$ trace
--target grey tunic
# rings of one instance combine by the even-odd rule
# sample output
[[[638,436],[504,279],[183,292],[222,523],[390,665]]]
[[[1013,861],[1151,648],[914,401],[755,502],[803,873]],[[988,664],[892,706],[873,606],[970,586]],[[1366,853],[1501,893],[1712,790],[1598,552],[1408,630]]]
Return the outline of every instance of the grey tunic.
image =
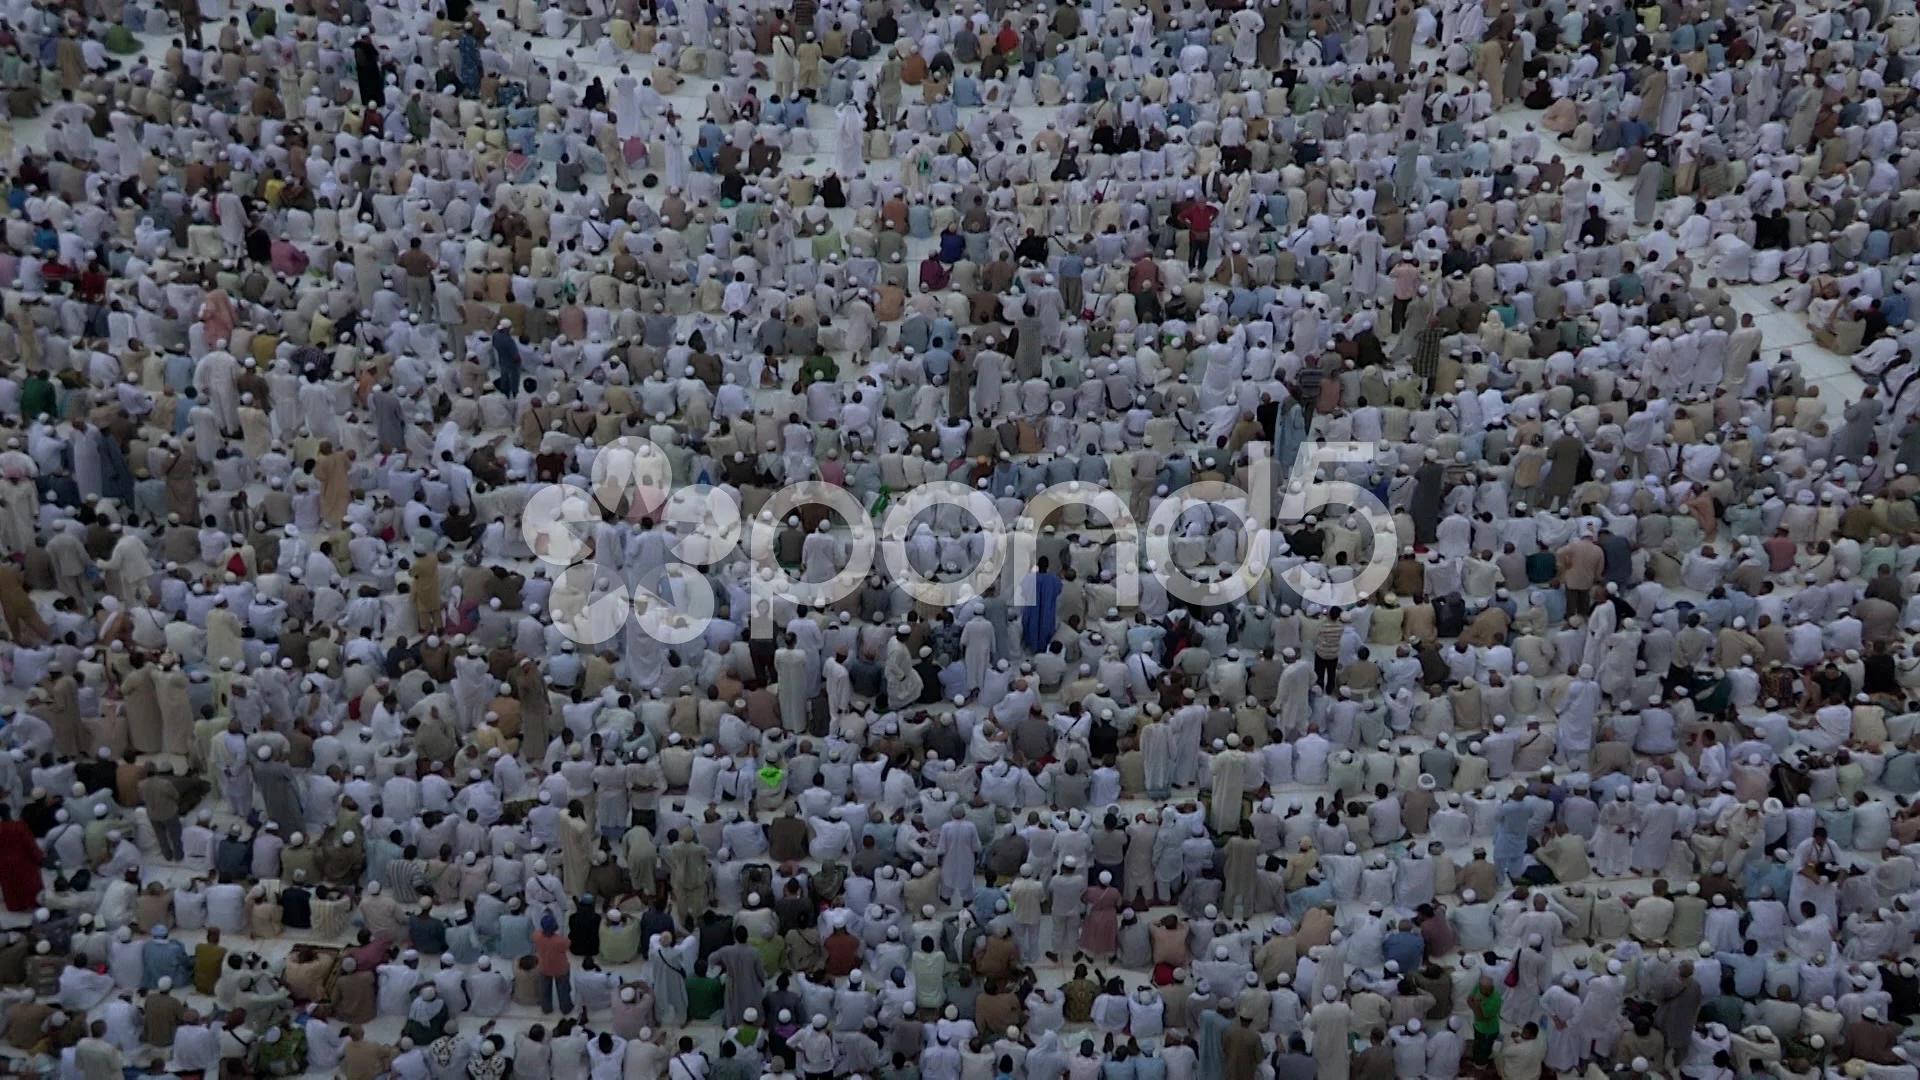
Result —
[[[1641,168],[1636,176],[1633,190],[1635,222],[1644,226],[1652,220],[1666,176],[1666,167],[1655,161],[1648,161]]]
[[[252,765],[255,782],[265,804],[267,814],[280,828],[282,835],[288,835],[303,828],[304,824],[295,777],[291,768],[284,760],[256,761]]]
[[[725,1005],[729,1024],[736,1025],[743,1023],[745,1010],[760,1008],[764,1002],[766,972],[760,953],[750,945],[737,943],[715,951],[709,961],[709,969],[717,969],[725,979]]]
[[[1848,407],[1844,414],[1844,423],[1833,442],[1833,454],[1837,459],[1856,460],[1866,457],[1878,421],[1884,410],[1878,398],[1866,398]]]

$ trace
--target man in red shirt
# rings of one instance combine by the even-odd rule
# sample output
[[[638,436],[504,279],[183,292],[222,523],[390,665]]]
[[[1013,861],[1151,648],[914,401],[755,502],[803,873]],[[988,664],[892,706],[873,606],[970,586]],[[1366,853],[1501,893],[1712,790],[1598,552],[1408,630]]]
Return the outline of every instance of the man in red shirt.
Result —
[[[1393,284],[1393,302],[1391,312],[1391,331],[1399,333],[1406,325],[1406,314],[1412,300],[1417,297],[1421,281],[1420,269],[1412,259],[1402,259],[1388,272]]]
[[[1794,566],[1798,548],[1785,529],[1781,527],[1773,536],[1762,542],[1762,549],[1768,555],[1770,571],[1777,574],[1784,572]]]
[[[1018,54],[1020,43],[1020,35],[1014,28],[1010,20],[1004,20],[996,36],[995,47],[1010,65],[1018,62]]]
[[[1218,210],[1201,198],[1195,197],[1179,212],[1178,219],[1189,232],[1189,245],[1188,260],[1190,269],[1196,272],[1203,270],[1207,262],[1211,238],[1211,228],[1218,215]]]
[[[563,1016],[572,1012],[572,996],[570,978],[569,938],[561,933],[557,919],[549,914],[543,917],[538,931],[533,939],[537,968],[542,1015],[552,1015],[557,999],[559,1011]]]
[[[1136,295],[1144,291],[1158,292],[1162,283],[1160,266],[1150,257],[1150,253],[1143,253],[1133,263],[1129,272],[1128,291]]]

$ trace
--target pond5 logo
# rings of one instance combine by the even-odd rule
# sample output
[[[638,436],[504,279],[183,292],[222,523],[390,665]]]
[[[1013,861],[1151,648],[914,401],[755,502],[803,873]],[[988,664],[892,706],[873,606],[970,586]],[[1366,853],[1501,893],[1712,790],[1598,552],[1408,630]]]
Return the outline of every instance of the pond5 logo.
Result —
[[[719,609],[706,569],[745,557],[752,635],[772,635],[776,601],[822,609],[853,596],[877,564],[884,564],[889,579],[918,602],[941,608],[959,607],[995,588],[1017,606],[1033,603],[1042,525],[1069,507],[1079,507],[1106,523],[1086,530],[1114,544],[1114,584],[1120,605],[1137,604],[1143,572],[1181,602],[1212,607],[1241,600],[1266,580],[1275,548],[1271,521],[1298,522],[1329,507],[1350,507],[1346,526],[1366,533],[1372,544],[1366,563],[1334,576],[1317,563],[1297,563],[1280,572],[1286,586],[1308,603],[1345,607],[1359,602],[1385,586],[1399,546],[1391,514],[1373,492],[1343,478],[1319,480],[1321,470],[1373,464],[1373,443],[1307,443],[1300,448],[1275,514],[1276,466],[1267,443],[1249,443],[1241,487],[1219,480],[1199,480],[1155,500],[1144,540],[1124,498],[1103,485],[1075,481],[1046,487],[1024,502],[1011,524],[987,493],[954,480],[923,484],[890,501],[878,524],[850,491],[812,480],[775,489],[751,522],[744,522],[733,494],[710,485],[673,486],[670,457],[649,439],[625,436],[595,453],[586,486],[546,484],[524,506],[520,532],[535,557],[555,571],[549,606],[554,626],[568,639],[591,648],[634,629],[666,645],[700,640]],[[910,562],[907,542],[917,524],[932,515],[949,525],[963,517],[979,528],[983,553],[972,568],[950,581],[926,577]],[[776,556],[779,538],[811,506],[837,522],[833,573],[789,571]],[[1209,530],[1219,520],[1243,532],[1235,563],[1194,578],[1173,557],[1176,537]],[[629,552],[622,524],[651,518],[665,530],[660,542]]]

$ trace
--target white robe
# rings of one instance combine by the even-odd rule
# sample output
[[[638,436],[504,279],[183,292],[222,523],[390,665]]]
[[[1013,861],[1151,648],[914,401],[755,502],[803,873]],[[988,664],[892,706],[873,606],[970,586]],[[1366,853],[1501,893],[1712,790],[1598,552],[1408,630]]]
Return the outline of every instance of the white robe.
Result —
[[[806,727],[807,695],[806,675],[807,655],[798,648],[783,648],[776,651],[774,661],[782,725],[789,731],[801,731]]]
[[[850,103],[842,106],[836,111],[835,136],[835,170],[840,177],[847,180],[860,175],[864,172],[864,117],[859,109]]]
[[[1212,796],[1210,819],[1213,831],[1223,835],[1231,835],[1237,832],[1242,815],[1249,761],[1249,757],[1244,751],[1228,749],[1213,755],[1211,762]]]
[[[209,1025],[182,1025],[176,1031],[169,1068],[173,1073],[208,1072],[216,1069],[220,1061],[220,1033]]]

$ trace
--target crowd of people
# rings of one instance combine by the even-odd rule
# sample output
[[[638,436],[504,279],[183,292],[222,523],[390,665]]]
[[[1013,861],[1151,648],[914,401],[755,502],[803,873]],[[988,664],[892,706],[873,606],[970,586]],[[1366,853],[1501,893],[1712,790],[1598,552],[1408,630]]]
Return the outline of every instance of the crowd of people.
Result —
[[[14,0],[0,19],[8,212],[0,254],[0,1044],[0,1070],[61,1080],[305,1074],[363,1080],[1534,1080],[1918,1080],[1920,878],[1920,402],[1913,308],[1920,295],[1920,19],[1911,0],[1587,0],[984,2],[302,0],[230,10],[226,0]],[[1822,371],[1783,320],[1854,365]]]

